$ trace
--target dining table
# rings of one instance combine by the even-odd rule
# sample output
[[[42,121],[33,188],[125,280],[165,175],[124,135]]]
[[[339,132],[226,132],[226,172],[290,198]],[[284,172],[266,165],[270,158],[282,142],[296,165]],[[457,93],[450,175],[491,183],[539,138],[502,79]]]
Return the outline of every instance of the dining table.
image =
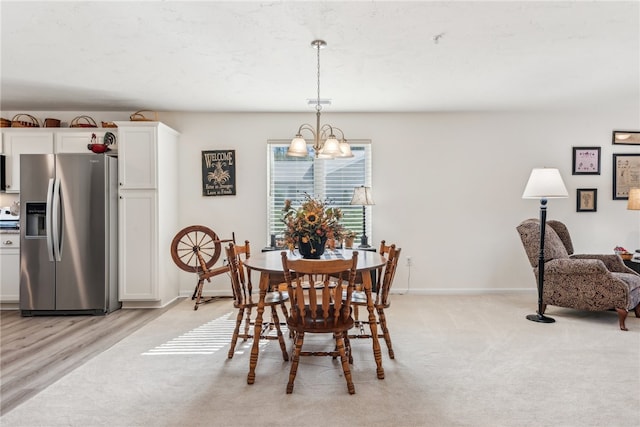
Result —
[[[286,252],[288,259],[298,259],[302,258],[297,250],[292,251],[287,249],[282,251],[270,251],[252,255],[242,263],[251,271],[255,270],[260,272],[259,291],[259,299],[256,316],[254,337],[259,337],[263,321],[266,294],[270,289],[271,275],[282,277],[284,272],[282,262],[282,252]],[[362,288],[366,295],[369,325],[371,330],[373,352],[376,366],[377,379],[384,379],[384,370],[382,364],[381,350],[378,337],[376,317],[372,295],[372,285],[371,274],[359,274],[362,278]],[[387,261],[385,257],[379,253],[367,250],[358,251],[357,271],[361,273],[370,272],[384,266]],[[333,259],[351,259],[354,249],[328,249],[315,261],[320,262]],[[256,375],[255,371],[259,355],[259,340],[254,338],[251,350],[249,372],[247,378],[247,384],[254,384]]]

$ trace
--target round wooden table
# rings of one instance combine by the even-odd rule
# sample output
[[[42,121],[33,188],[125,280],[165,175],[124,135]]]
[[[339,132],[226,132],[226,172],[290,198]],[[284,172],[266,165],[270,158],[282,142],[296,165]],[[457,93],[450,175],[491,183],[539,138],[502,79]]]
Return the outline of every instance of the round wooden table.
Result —
[[[283,270],[281,254],[284,251],[272,251],[255,254],[243,262],[248,269],[260,271],[260,294],[255,325],[254,337],[259,337],[264,314],[264,299],[269,288],[271,274],[283,275]],[[371,274],[361,274],[363,289],[367,297],[367,308],[369,315],[369,324],[371,331],[374,357],[377,365],[376,371],[378,379],[384,379],[384,370],[382,366],[381,350],[378,338],[376,319],[372,296],[372,287]],[[360,250],[358,256],[357,271],[363,273],[383,267],[387,261],[384,256],[372,251]],[[255,369],[257,364],[259,352],[259,340],[254,338],[250,359],[250,367],[247,379],[247,384],[253,384],[255,380]],[[351,259],[353,250],[346,249],[338,249],[334,251],[327,250],[317,262],[336,258]],[[286,250],[289,259],[297,259],[301,258],[297,251],[293,252]]]

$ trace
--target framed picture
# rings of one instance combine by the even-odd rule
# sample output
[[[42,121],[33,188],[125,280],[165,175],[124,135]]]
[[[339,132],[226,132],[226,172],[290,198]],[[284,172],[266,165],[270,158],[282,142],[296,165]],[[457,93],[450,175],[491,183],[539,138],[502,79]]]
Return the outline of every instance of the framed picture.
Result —
[[[573,160],[572,175],[600,175],[600,159],[601,147],[573,147]]]
[[[577,207],[576,208],[577,212],[597,212],[597,189],[593,188],[587,189],[577,189],[576,198]]]
[[[615,129],[612,133],[612,144],[617,145],[640,145],[640,131],[615,131]]]
[[[613,200],[627,200],[629,195],[629,190],[632,188],[640,187],[640,154],[613,154]]]
[[[202,192],[203,196],[213,196],[236,195],[236,161],[235,150],[213,150],[209,151],[202,151]]]

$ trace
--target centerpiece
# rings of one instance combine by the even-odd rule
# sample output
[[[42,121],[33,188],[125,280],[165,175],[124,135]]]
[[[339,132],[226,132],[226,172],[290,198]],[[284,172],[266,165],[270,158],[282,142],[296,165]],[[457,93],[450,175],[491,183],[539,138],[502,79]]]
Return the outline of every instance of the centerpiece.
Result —
[[[324,252],[327,239],[341,240],[343,228],[339,222],[343,215],[341,209],[328,206],[328,201],[313,197],[305,192],[305,198],[300,207],[293,208],[290,200],[286,200],[283,209],[284,214],[282,220],[285,225],[285,242],[291,251],[297,247],[303,258],[319,258]]]

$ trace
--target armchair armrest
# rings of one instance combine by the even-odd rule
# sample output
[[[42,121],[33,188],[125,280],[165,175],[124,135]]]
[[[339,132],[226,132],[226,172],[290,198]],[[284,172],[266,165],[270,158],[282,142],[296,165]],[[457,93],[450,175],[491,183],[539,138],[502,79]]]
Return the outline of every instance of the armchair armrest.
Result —
[[[629,273],[634,271],[624,265],[624,263],[619,255],[615,254],[575,254],[570,256],[571,259],[594,259],[601,260],[605,265],[608,270],[612,272]]]
[[[585,259],[563,258],[548,260],[545,264],[545,274],[571,274],[575,275],[594,274],[608,274],[609,271],[603,261],[598,259]]]

